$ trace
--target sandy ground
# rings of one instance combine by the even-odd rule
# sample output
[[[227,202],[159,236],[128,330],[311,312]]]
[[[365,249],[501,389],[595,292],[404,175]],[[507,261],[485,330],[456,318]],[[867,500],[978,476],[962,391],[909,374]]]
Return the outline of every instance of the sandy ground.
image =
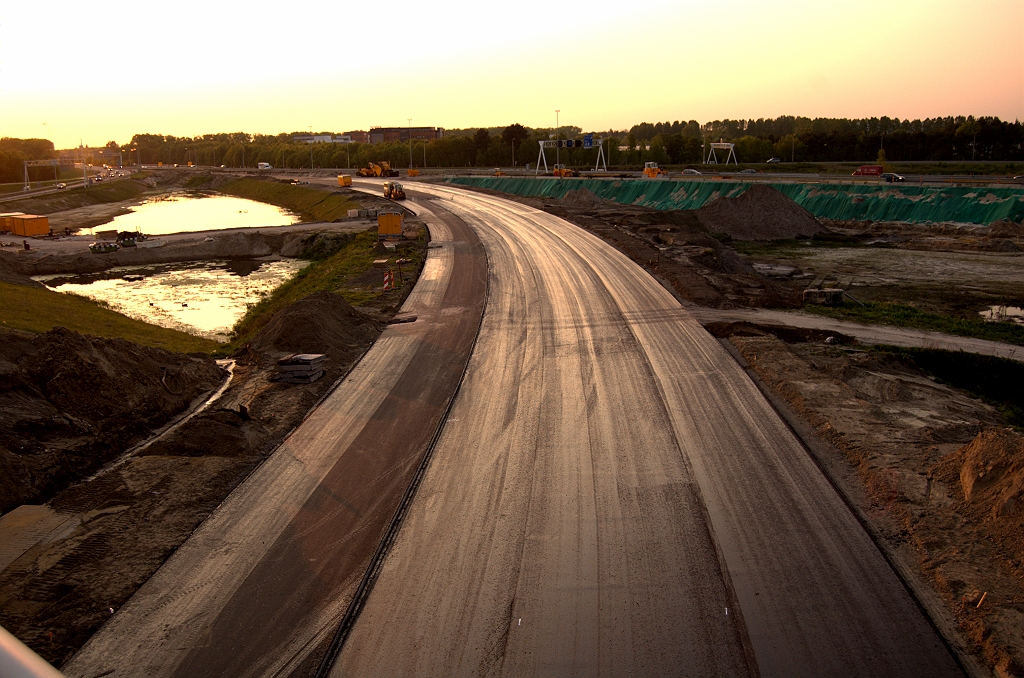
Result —
[[[889,551],[903,561],[904,567],[932,587],[945,605],[945,614],[967,641],[967,649],[1002,676],[1024,676],[1024,616],[1019,609],[1024,600],[1024,542],[1020,498],[1024,461],[1024,437],[1006,429],[994,409],[901,363],[869,354],[858,348],[814,341],[788,344],[771,335],[731,337],[730,341],[765,383],[837,450],[832,462],[845,464],[860,486],[845,494],[855,501]],[[996,499],[965,496],[963,478],[972,478],[968,457],[973,449],[996,451],[980,470],[983,479],[987,471],[999,485]]]

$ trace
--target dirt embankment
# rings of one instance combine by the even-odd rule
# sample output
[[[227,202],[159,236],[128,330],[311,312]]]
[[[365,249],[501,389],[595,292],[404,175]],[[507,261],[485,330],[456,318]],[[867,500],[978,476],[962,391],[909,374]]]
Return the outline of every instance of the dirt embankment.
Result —
[[[45,509],[23,507],[21,521],[32,531],[42,524],[59,526],[10,555],[10,562],[0,573],[0,623],[55,666],[63,663],[153,574],[168,557],[247,475],[279,445],[310,409],[374,342],[384,325],[350,306],[340,295],[320,291],[299,301],[276,314],[258,336],[238,353],[233,382],[217,402],[114,468],[58,492]],[[111,415],[123,397],[112,385],[91,387],[89,371],[78,367],[49,378],[53,391],[73,400],[75,394],[98,410]],[[309,385],[288,385],[272,380],[276,356],[292,352],[322,352],[328,354],[325,377]],[[143,360],[127,342],[101,340],[115,353],[102,355],[111,366],[125,359]],[[162,369],[137,378],[154,399],[172,395],[161,385]],[[84,437],[89,408],[74,404],[61,429],[80,426]],[[47,428],[38,426],[23,432],[27,443],[48,450]],[[109,456],[100,430],[92,432],[93,454]],[[185,393],[185,384],[170,370],[166,380],[171,391]],[[41,409],[33,421],[51,421],[61,413],[55,406],[53,415]],[[124,404],[129,421],[136,421],[141,406]],[[20,379],[28,379],[26,369],[19,368]],[[130,394],[133,384],[120,387]]]
[[[5,414],[0,420],[0,512],[22,503],[46,498],[58,488],[106,463],[188,406],[193,399],[214,388],[225,376],[210,356],[184,355],[133,344],[124,340],[87,337],[60,327],[40,336],[11,330],[0,330],[0,408]]]
[[[799,331],[736,324],[709,327],[717,336],[728,336],[757,374],[823,437],[841,451],[867,497],[861,507],[894,552],[901,552],[912,569],[938,593],[972,652],[999,675],[1024,677],[1024,436],[1006,428],[997,412],[977,399],[936,381],[901,359],[846,346],[850,339],[838,336],[826,345],[820,336],[798,336]]]
[[[717,307],[743,306],[785,308],[799,306],[797,290],[787,282],[773,280],[755,270],[735,251],[711,235],[698,211],[662,211],[604,201],[585,188],[567,193],[562,199],[519,198],[521,202],[543,209],[582,227],[607,241],[674,289],[681,298],[704,306]],[[745,232],[753,237],[772,238],[778,230],[777,223],[790,219],[796,210],[803,210],[774,190],[778,198],[757,203],[766,210],[764,233],[759,233],[757,224]],[[743,204],[740,212],[733,211],[721,218],[721,223],[742,218],[743,210],[757,210],[759,206]],[[807,231],[811,227],[801,222],[789,228]]]

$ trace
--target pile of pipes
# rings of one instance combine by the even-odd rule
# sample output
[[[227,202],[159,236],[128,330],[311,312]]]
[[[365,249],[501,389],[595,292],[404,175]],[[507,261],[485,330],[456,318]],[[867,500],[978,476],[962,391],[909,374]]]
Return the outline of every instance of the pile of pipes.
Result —
[[[326,358],[326,354],[293,354],[280,358],[277,362],[277,372],[273,379],[287,383],[302,384],[312,383],[324,374],[323,364]]]

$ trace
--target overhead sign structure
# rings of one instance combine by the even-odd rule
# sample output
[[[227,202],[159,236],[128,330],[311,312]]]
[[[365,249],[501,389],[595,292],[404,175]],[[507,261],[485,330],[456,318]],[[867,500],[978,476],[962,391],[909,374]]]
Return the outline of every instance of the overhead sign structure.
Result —
[[[595,140],[593,134],[586,134],[583,140],[539,140],[539,151],[535,175],[539,175],[542,163],[546,174],[548,170],[544,148],[576,148],[593,149]],[[606,158],[603,150],[603,138],[596,138],[599,151],[597,160],[595,166],[595,172],[602,165],[607,172]]]
[[[735,143],[719,142],[714,142],[710,144],[710,150],[705,164],[719,164],[714,150],[728,150],[728,152],[725,164],[728,165],[730,159],[736,164],[738,165],[738,161],[734,152]]]

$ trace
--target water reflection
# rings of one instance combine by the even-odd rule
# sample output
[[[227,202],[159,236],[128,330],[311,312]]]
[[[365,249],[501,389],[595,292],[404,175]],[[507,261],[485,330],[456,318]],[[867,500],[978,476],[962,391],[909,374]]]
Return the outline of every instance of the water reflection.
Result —
[[[36,278],[57,291],[74,293],[107,303],[111,308],[131,317],[165,327],[176,329],[224,342],[234,324],[244,315],[247,305],[258,301],[289,279],[309,262],[301,260],[288,259],[277,261],[241,260],[181,263],[140,267],[120,267],[93,274],[70,276],[41,276]]]
[[[1024,324],[1024,308],[1012,306],[992,306],[987,310],[979,312],[982,317],[989,321],[1008,321],[1020,324]]]
[[[154,198],[131,208],[132,212],[115,218],[96,230],[138,231],[151,236],[175,233],[250,227],[289,225],[298,222],[298,217],[284,209],[264,203],[227,196],[196,193],[177,193]]]

